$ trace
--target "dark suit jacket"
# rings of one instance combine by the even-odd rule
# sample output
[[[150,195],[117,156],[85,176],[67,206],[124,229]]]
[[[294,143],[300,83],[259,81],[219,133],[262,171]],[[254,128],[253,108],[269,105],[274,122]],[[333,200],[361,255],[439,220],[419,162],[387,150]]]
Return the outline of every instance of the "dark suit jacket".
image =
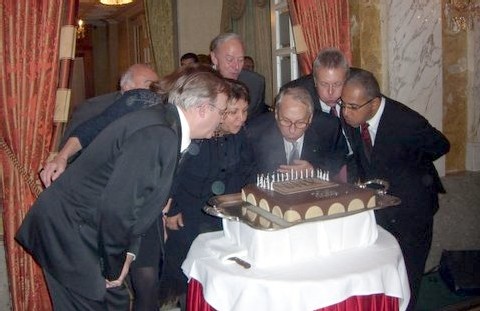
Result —
[[[381,117],[371,155],[372,160],[368,161],[365,155],[359,129],[353,130],[351,140],[355,158],[357,162],[359,178],[364,181],[376,178],[384,179],[390,183],[389,194],[397,196],[402,200],[402,205],[376,211],[378,224],[395,222],[401,217],[408,226],[421,226],[425,219],[429,221],[438,208],[438,193],[444,190],[436,170],[432,162],[449,151],[449,142],[443,134],[429,124],[427,120],[419,114],[406,106],[387,97],[385,107]],[[399,230],[409,231],[409,228],[403,228]]]
[[[300,159],[310,162],[314,168],[319,168],[330,171],[330,176],[335,175],[344,162],[344,157],[345,153],[342,142],[343,137],[338,118],[323,114],[314,117],[314,123],[306,130]],[[248,138],[249,143],[252,149],[254,159],[256,166],[255,173],[270,173],[276,171],[281,164],[287,164],[286,156],[283,138],[276,122],[273,112],[269,112],[253,120],[254,121],[247,126]]]
[[[308,74],[310,75],[303,76],[284,85],[281,89],[289,87],[304,87],[308,91],[312,98],[316,114],[322,113],[329,115],[329,113],[323,112],[321,106],[320,99],[317,92],[312,74]],[[353,159],[347,159],[348,182],[356,182],[355,178],[357,174],[356,171],[357,169]],[[341,126],[345,135],[345,144],[346,144],[346,139],[350,136],[347,132],[352,131],[352,127],[347,124],[344,119],[341,110],[339,118]],[[346,145],[344,147],[346,151],[346,154],[348,154],[348,146]]]
[[[238,78],[238,80],[242,82],[247,86],[249,93],[250,100],[248,108],[248,120],[251,120],[261,114],[269,110],[265,103],[265,78],[261,75],[255,72],[247,70],[242,70]]]
[[[61,148],[64,144],[73,131],[75,129],[81,124],[86,121],[100,114],[117,100],[121,97],[121,93],[118,91],[110,93],[91,98],[87,100],[75,108],[72,114],[71,118],[66,127],[61,142]]]
[[[64,286],[87,298],[101,301],[105,294],[105,278],[115,279],[119,276],[127,251],[161,214],[161,208],[167,200],[177,163],[181,132],[177,110],[170,105],[159,105],[149,109],[133,112],[117,120],[104,129],[75,162],[48,188],[39,197],[29,211],[16,235],[17,241],[33,256],[36,261]]]

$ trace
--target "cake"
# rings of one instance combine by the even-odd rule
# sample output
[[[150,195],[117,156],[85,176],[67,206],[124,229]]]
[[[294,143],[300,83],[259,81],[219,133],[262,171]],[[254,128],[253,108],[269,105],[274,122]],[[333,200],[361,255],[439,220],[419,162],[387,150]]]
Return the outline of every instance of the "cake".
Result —
[[[242,200],[262,209],[288,222],[295,222],[325,216],[331,216],[342,213],[353,212],[370,209],[376,206],[375,190],[367,188],[361,188],[354,185],[329,181],[328,173],[319,170],[318,171],[293,172],[286,174],[277,173],[258,176],[256,184],[246,185],[241,192]],[[259,213],[245,207],[241,211],[251,221],[258,221],[264,228],[271,225],[267,217],[258,217]]]

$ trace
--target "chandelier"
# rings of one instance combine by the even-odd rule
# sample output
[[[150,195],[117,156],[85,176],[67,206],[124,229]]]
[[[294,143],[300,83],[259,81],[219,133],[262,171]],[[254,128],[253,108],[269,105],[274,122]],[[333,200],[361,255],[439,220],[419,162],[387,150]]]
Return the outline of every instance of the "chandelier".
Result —
[[[122,5],[127,4],[133,2],[133,0],[100,0],[100,3],[106,5]]]
[[[465,31],[468,29],[472,29],[474,24],[475,20],[480,18],[480,0],[447,0],[445,4],[445,14],[447,23],[449,28],[454,32]]]

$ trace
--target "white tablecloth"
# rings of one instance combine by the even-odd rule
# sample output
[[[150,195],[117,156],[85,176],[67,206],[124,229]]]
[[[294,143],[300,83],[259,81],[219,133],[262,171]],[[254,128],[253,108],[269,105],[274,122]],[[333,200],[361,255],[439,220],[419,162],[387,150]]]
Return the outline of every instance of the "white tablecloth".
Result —
[[[266,267],[291,265],[321,257],[330,256],[338,252],[371,245],[376,241],[378,234],[374,211],[370,210],[349,216],[319,221],[307,222],[276,231],[268,231],[253,229],[245,223],[223,219],[223,229],[226,239],[209,240],[204,246],[213,252],[218,249],[219,258],[225,255],[229,256],[229,251],[237,256],[250,262],[257,268]]]
[[[255,267],[246,269],[232,261],[224,260],[232,253],[222,231],[202,234],[193,242],[188,255],[182,266],[185,275],[202,283],[204,299],[216,310],[290,310],[313,310],[339,303],[351,296],[383,293],[386,295],[399,298],[400,310],[405,310],[410,297],[408,282],[403,256],[395,238],[378,226],[378,238],[374,244],[367,247],[347,250],[294,265],[270,267]],[[222,240],[226,241],[223,255],[222,253]],[[215,249],[210,249],[207,245],[216,245]]]

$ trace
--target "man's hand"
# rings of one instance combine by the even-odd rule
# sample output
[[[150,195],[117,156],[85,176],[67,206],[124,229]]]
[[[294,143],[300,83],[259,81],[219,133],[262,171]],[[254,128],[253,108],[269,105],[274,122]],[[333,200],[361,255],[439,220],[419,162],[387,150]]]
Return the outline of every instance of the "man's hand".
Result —
[[[134,254],[127,253],[124,265],[123,265],[121,273],[119,277],[115,280],[109,281],[111,280],[105,280],[106,282],[106,289],[120,286],[124,283],[123,282],[129,271],[129,268],[134,258]]]
[[[65,171],[67,164],[67,159],[57,155],[51,161],[47,162],[40,173],[40,178],[45,187],[49,187],[53,181],[54,181]]]
[[[280,165],[277,171],[281,173],[289,173],[293,170],[294,171],[301,171],[305,172],[306,170],[310,172],[310,171],[314,169],[313,167],[308,161],[304,160],[294,160],[294,164],[288,165]]]
[[[178,230],[184,226],[183,220],[182,213],[179,213],[175,215],[170,217],[166,217],[165,223],[166,221],[166,227],[171,230]]]
[[[81,143],[77,137],[69,137],[64,146],[55,157],[54,159],[46,163],[43,169],[40,173],[41,180],[45,187],[49,187],[53,181],[55,181],[65,170],[67,165],[67,161],[69,157],[73,155],[82,149]]]

